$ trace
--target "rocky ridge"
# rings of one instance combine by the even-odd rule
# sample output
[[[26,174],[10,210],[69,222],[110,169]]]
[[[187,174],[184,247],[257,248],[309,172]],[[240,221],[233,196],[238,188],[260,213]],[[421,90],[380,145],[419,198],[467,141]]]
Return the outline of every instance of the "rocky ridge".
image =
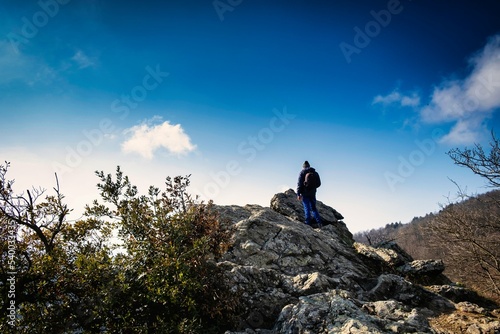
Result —
[[[318,209],[325,225],[320,229],[314,229],[304,224],[303,209],[293,189],[274,195],[268,208],[256,205],[218,207],[221,216],[231,221],[235,229],[233,238],[234,244],[218,265],[225,270],[236,292],[240,293],[243,311],[239,327],[225,334],[260,333],[271,334],[286,333],[500,333],[500,311],[491,304],[465,288],[453,285],[443,274],[444,264],[439,260],[414,260],[393,242],[375,247],[355,243],[339,212],[318,200]]]

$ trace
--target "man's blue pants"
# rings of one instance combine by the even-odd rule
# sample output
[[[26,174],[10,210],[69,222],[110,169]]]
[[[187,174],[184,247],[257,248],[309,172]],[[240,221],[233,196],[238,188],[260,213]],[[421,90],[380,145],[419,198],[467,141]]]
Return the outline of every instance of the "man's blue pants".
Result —
[[[302,196],[302,201],[304,209],[306,224],[310,225],[311,223],[311,219],[312,217],[316,220],[317,224],[321,224],[321,219],[316,207],[316,200],[315,196],[313,197],[306,196]]]

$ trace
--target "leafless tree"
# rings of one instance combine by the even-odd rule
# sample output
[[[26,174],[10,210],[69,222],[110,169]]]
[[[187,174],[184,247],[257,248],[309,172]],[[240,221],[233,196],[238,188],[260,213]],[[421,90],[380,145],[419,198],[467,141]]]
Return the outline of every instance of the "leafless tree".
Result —
[[[459,203],[448,205],[429,225],[433,232],[432,242],[446,254],[447,260],[447,270],[453,278],[473,288],[483,295],[500,301],[500,243],[500,210],[495,199],[490,199],[486,197],[474,197],[469,199],[467,207]]]
[[[458,196],[461,200],[454,203],[451,200],[431,222],[428,227],[433,245],[443,251],[447,259],[446,263],[448,274],[451,278],[465,284],[485,296],[500,302],[500,241],[500,203],[497,191],[491,192],[492,196],[471,196],[458,187]],[[453,149],[447,153],[457,165],[468,168],[476,174],[486,178],[491,187],[496,188],[500,186],[500,149],[499,142],[492,131],[492,140],[489,144],[489,150],[485,150],[481,145],[477,144],[471,149]],[[466,199],[468,205],[463,205]]]
[[[46,253],[51,253],[54,247],[55,240],[63,228],[67,216],[70,211],[63,202],[64,197],[60,192],[58,179],[56,174],[56,182],[57,186],[54,189],[56,195],[49,196],[45,195],[45,190],[40,188],[33,188],[21,194],[15,194],[12,187],[15,181],[6,179],[6,174],[11,163],[6,163],[0,166],[0,215],[5,222],[9,222],[16,225],[18,232],[32,234],[40,241]]]
[[[457,148],[451,150],[447,153],[457,165],[467,167],[476,174],[487,179],[492,187],[500,187],[500,142],[492,131],[492,139],[489,144],[490,147],[489,152],[484,150],[480,144],[475,144],[473,148],[471,149],[466,148],[462,150]]]

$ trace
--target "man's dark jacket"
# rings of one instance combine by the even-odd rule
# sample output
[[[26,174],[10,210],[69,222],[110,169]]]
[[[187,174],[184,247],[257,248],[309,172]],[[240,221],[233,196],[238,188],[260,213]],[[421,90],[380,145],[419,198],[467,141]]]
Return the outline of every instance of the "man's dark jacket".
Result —
[[[302,169],[299,175],[297,186],[297,191],[296,191],[298,196],[315,197],[316,193],[316,188],[314,187],[310,188],[305,186],[304,183],[305,179],[305,175],[309,172],[315,172],[315,170],[313,167],[310,167]],[[317,173],[318,181],[320,181],[319,176]]]

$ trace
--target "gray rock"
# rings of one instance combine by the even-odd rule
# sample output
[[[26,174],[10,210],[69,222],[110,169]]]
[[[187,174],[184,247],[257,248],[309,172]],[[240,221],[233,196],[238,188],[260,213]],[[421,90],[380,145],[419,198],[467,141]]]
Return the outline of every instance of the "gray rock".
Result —
[[[274,333],[379,333],[383,333],[377,323],[378,319],[362,310],[361,305],[354,300],[347,292],[333,290],[328,292],[324,293],[301,297],[297,303],[288,305],[283,309],[278,319],[274,328]]]
[[[417,260],[407,263],[406,263],[398,268],[401,273],[407,275],[438,275],[442,273],[445,269],[444,264],[442,260]]]
[[[297,195],[293,189],[289,189],[283,193],[279,193],[273,196],[270,203],[270,207],[274,210],[286,216],[298,221],[303,222],[305,221],[305,217],[302,204],[297,198]],[[336,223],[345,218],[337,211],[326,205],[321,201],[317,199],[317,208],[323,221],[324,225]]]
[[[449,328],[466,328],[469,332],[488,333],[498,327],[499,313],[477,305],[474,300],[467,300],[468,293],[454,290],[450,285],[439,285],[434,277],[442,276],[444,266],[441,260],[414,260],[395,243],[387,243],[373,247],[355,243],[350,232],[342,221],[338,219],[338,212],[318,201],[318,210],[327,224],[320,229],[314,229],[304,224],[302,205],[297,199],[294,191],[290,189],[273,197],[269,208],[256,205],[216,207],[222,217],[229,220],[234,226],[233,245],[218,264],[226,273],[233,286],[234,291],[240,294],[243,311],[240,318],[240,326],[226,334],[328,333],[446,333]],[[465,312],[475,314],[463,320],[459,315]],[[428,286],[420,285],[422,280],[435,282]]]
[[[406,257],[406,253],[399,252],[393,249],[389,248],[382,248],[374,247],[367,245],[359,243],[355,243],[354,246],[358,253],[373,261],[377,262],[378,265],[384,264],[390,267],[395,267],[406,264],[408,261],[412,261],[411,257],[407,256]]]

